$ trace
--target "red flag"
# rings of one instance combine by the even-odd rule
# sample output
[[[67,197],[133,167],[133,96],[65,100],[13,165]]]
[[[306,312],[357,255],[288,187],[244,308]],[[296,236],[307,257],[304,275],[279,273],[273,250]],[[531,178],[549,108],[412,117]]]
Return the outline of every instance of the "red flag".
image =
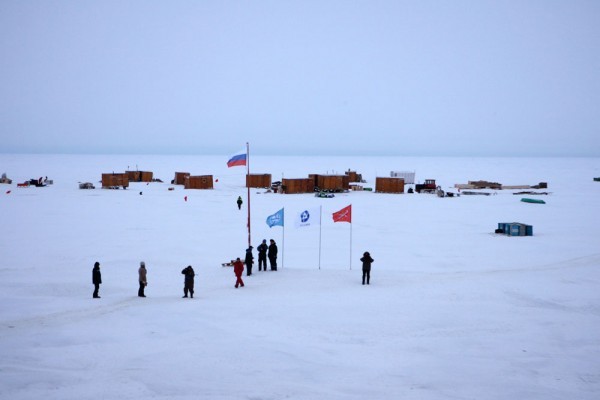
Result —
[[[332,214],[334,223],[337,222],[347,222],[351,223],[352,212],[351,205],[348,206]]]

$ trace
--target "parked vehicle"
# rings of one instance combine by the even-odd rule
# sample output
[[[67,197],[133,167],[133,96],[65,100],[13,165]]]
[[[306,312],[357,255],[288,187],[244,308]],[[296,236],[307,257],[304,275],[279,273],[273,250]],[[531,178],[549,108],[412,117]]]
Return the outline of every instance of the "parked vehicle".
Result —
[[[416,184],[415,187],[415,191],[418,193],[429,193],[433,194],[436,193],[437,188],[436,181],[433,179],[426,179],[424,184]]]

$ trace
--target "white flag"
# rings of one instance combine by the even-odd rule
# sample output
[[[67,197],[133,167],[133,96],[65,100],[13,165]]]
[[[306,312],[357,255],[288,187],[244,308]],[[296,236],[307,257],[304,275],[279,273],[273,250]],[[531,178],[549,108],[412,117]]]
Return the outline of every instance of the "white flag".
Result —
[[[296,228],[303,227],[312,226],[316,226],[320,225],[320,207],[315,207],[306,209],[297,214],[295,220],[295,224],[294,224]]]

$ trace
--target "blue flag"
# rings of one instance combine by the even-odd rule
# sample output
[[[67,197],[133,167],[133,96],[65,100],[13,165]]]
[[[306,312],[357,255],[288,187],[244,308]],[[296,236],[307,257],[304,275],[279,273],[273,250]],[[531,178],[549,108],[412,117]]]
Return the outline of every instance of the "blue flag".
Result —
[[[278,226],[278,225],[283,227],[284,225],[284,208],[281,209],[274,214],[267,217],[266,222],[269,227]]]

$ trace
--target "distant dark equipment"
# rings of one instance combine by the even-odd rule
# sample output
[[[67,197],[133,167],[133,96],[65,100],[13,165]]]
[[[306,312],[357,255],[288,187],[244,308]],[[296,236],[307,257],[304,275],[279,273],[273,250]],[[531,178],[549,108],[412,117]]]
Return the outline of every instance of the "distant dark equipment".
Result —
[[[426,179],[424,184],[416,184],[415,187],[415,191],[418,193],[429,193],[433,194],[436,193],[437,188],[436,181],[433,179]]]

